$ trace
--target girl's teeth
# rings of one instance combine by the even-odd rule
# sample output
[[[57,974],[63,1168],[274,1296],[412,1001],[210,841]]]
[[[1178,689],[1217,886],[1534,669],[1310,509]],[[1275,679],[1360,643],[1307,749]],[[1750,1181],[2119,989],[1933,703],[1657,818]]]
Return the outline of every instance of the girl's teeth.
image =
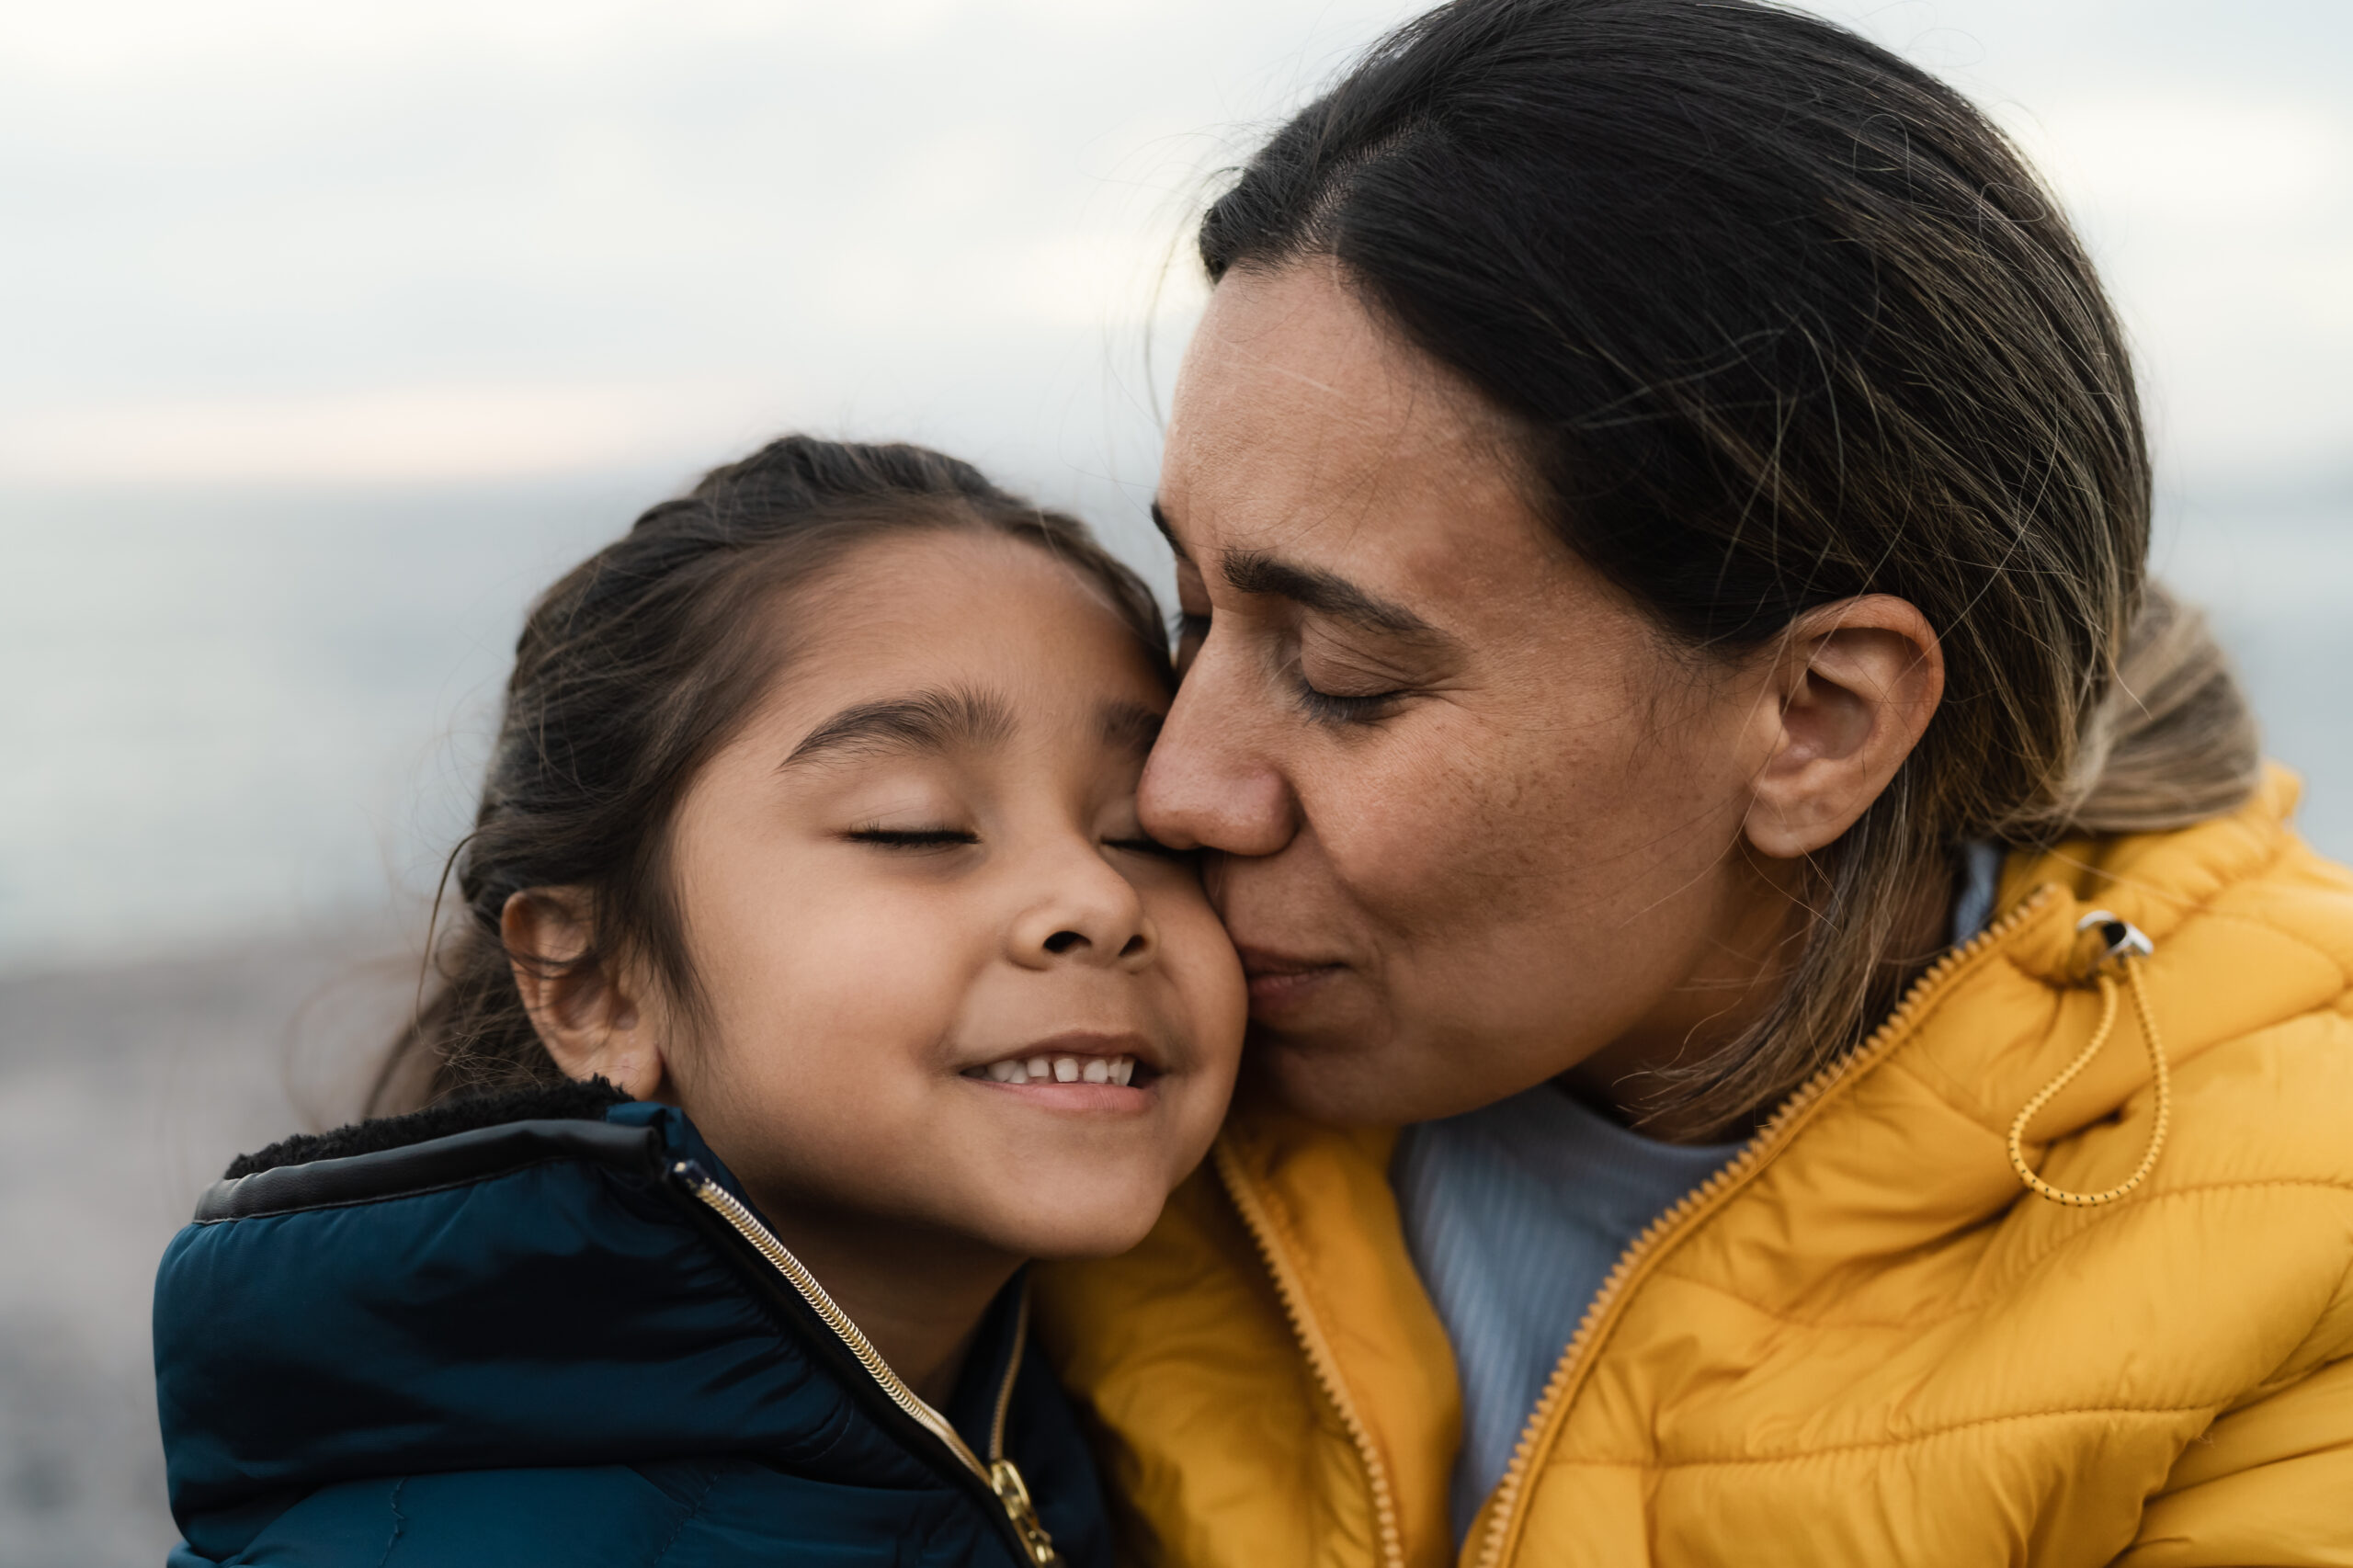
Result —
[[[1016,1085],[1035,1082],[1081,1083],[1126,1086],[1131,1084],[1135,1067],[1134,1058],[1124,1056],[1080,1059],[1073,1056],[1009,1059],[966,1070],[967,1075]]]

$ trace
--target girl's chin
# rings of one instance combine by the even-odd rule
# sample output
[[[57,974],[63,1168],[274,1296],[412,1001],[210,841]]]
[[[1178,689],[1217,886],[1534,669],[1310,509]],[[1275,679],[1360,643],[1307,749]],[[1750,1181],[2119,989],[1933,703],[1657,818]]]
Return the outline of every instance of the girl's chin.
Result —
[[[1131,1250],[1149,1233],[1164,1205],[1155,1203],[1142,1206],[1089,1207],[1082,1211],[1029,1212],[1012,1223],[1009,1252],[1040,1262],[1075,1261],[1114,1256]]]

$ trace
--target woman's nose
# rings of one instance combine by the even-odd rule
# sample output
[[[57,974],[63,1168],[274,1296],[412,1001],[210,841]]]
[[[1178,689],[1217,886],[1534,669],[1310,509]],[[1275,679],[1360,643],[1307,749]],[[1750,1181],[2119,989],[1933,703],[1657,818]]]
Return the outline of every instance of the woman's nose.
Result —
[[[1286,778],[1248,738],[1256,729],[1245,706],[1249,699],[1207,647],[1187,673],[1150,756],[1139,787],[1138,805],[1142,824],[1155,839],[1180,848],[1211,850],[1242,857],[1271,856],[1286,846],[1297,832],[1297,803]]]
[[[1043,968],[1069,962],[1133,969],[1148,967],[1157,958],[1158,936],[1135,887],[1091,845],[1081,845],[1051,879],[1049,890],[1017,918],[1010,935],[1013,960],[1030,968]]]

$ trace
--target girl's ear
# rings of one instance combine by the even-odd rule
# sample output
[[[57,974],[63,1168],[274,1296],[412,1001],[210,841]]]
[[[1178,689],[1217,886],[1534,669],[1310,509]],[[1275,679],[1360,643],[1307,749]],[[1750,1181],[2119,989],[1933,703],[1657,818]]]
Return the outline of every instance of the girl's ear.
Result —
[[[583,964],[595,947],[592,901],[585,889],[561,887],[526,890],[510,895],[502,909],[501,932],[520,998],[538,1036],[560,1069],[574,1081],[601,1076],[635,1099],[656,1098],[666,1084],[667,1065],[657,1026],[659,1010],[642,978],[611,958]]]

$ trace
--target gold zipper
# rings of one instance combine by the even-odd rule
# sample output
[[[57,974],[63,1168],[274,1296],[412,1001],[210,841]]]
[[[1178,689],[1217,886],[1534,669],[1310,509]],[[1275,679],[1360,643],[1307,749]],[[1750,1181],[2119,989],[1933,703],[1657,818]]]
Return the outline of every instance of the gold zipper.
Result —
[[[1006,1421],[1026,1341],[1029,1310],[1026,1283],[1020,1301],[1011,1358],[999,1390],[992,1430],[990,1461],[984,1465],[945,1417],[926,1402],[893,1371],[864,1335],[797,1257],[739,1200],[691,1162],[674,1162],[670,1173],[781,1274],[897,1407],[936,1438],[996,1496],[1034,1568],[1052,1568],[1061,1562],[1038,1516],[1019,1471],[1003,1453]]]
[[[1011,1401],[1029,1330],[1030,1308],[1029,1288],[1025,1278],[1018,1299],[1011,1359],[998,1392],[991,1426],[988,1479],[1037,1568],[1046,1568],[1059,1562],[1050,1536],[1040,1520],[1019,1470],[1006,1454],[1006,1436]]]
[[[1320,1328],[1310,1313],[1296,1274],[1279,1245],[1262,1203],[1229,1143],[1222,1136],[1212,1149],[1216,1168],[1271,1275],[1295,1337],[1303,1349],[1318,1383],[1337,1415],[1362,1463],[1373,1501],[1382,1568],[1403,1568],[1404,1553],[1391,1485],[1376,1446],[1338,1373],[1337,1366]]]
[[[1496,1492],[1477,1568],[1501,1568],[1524,1496],[1528,1471],[1556,1415],[1574,1396],[1617,1309],[1665,1247],[1759,1173],[1768,1155],[1787,1142],[1836,1086],[1878,1061],[1919,1015],[1928,997],[1957,968],[2017,930],[2045,904],[2056,890],[2047,884],[1971,940],[1948,952],[1910,986],[1891,1014],[1860,1047],[1822,1068],[1790,1096],[1731,1161],[1648,1225],[1621,1254],[1586,1311],[1529,1420]]]

